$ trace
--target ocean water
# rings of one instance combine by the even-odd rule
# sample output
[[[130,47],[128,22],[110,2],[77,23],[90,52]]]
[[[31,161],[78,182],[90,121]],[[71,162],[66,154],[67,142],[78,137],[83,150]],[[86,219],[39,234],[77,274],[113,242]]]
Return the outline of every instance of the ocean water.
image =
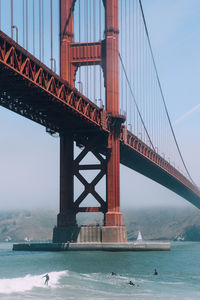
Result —
[[[57,300],[66,299],[86,300],[111,299],[186,299],[190,300],[195,299],[200,299],[200,243],[188,242],[177,242],[172,244],[171,251],[157,252],[81,252],[16,252],[12,251],[12,244],[6,243],[0,243],[0,299],[10,300],[19,299],[46,300],[53,299]],[[48,273],[50,278],[49,285],[44,286],[44,278],[41,277]],[[131,287],[128,283],[131,279],[136,285]],[[153,274],[155,267],[158,272],[158,276],[154,276]],[[115,272],[117,276],[112,276],[110,272]]]

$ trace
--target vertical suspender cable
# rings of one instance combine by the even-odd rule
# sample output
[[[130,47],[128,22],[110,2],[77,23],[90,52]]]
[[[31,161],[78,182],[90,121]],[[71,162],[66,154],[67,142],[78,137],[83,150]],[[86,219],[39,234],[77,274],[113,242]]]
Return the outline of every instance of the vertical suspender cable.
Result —
[[[153,112],[154,108],[153,104],[154,105],[153,101],[154,101],[153,97],[152,86],[152,79],[151,66],[151,62],[149,58],[149,50],[148,53],[148,62],[149,78],[148,86],[147,97],[147,102],[148,106],[147,107],[147,112],[149,108],[150,110],[151,108],[151,115],[149,117],[149,122],[151,130],[150,135],[151,133],[152,143],[153,141],[155,148],[156,146],[156,144],[154,142],[154,138],[153,121]],[[149,96],[148,94],[149,92]]]
[[[28,51],[28,0],[26,0],[26,48]]]
[[[91,42],[92,30],[91,31],[92,27],[92,13],[91,4],[91,0],[89,0],[88,14],[89,16],[89,38],[88,42]],[[89,88],[89,99],[92,99],[92,87],[93,85],[91,83],[92,78],[91,77],[92,73],[91,75],[91,65],[90,67],[88,63],[89,76],[89,80],[88,84]],[[88,57],[89,59],[89,55],[90,55],[88,52]],[[90,81],[90,85],[89,83]]]
[[[41,62],[41,0],[39,0],[39,58]]]
[[[13,40],[13,0],[11,0],[11,37]]]
[[[1,28],[1,0],[0,1],[0,30]]]
[[[33,54],[35,57],[35,9],[34,0],[33,1]]]
[[[150,129],[148,125],[147,107],[147,100],[146,95],[147,97],[147,90],[148,86],[147,77],[150,75],[147,72],[147,55],[146,51],[145,36],[144,30],[142,27],[143,37],[143,72],[144,80],[143,78],[144,85],[144,89],[143,87],[144,92],[143,96],[144,100],[144,117],[145,123],[147,127],[149,134],[151,134]],[[146,131],[144,137],[144,141],[148,144],[149,142],[146,135]]]
[[[145,67],[145,57],[144,40],[144,31],[142,25],[141,28],[141,55],[142,73],[141,90],[142,99],[141,108],[141,113],[143,117],[144,121],[147,127],[147,125],[145,115],[145,96],[146,84]],[[146,133],[143,127],[142,129],[142,133],[143,141],[146,142]],[[144,135],[143,133],[144,131]]]
[[[41,43],[42,47],[42,60],[44,63],[44,0],[42,0],[42,36],[41,34],[42,39]]]
[[[127,52],[127,46],[128,48],[127,41],[127,7],[126,3],[127,5],[127,0],[125,0],[125,13],[124,17],[125,21],[125,64],[126,66]],[[126,113],[126,127],[128,124],[128,116],[127,101],[127,85],[125,82],[125,105],[126,109],[125,107]]]
[[[144,116],[146,120],[146,124],[150,135],[151,135],[151,128],[149,124],[150,117],[148,117],[148,114],[151,114],[151,107],[148,111],[148,106],[147,95],[149,95],[151,97],[150,93],[148,93],[148,88],[149,78],[150,74],[149,74],[147,53],[147,47],[145,41],[145,33],[144,36],[144,56],[145,54],[144,61],[145,61],[144,66],[145,85],[146,86],[145,93],[145,105]],[[148,139],[147,142],[148,143],[149,143]],[[144,33],[144,30],[143,31]]]
[[[136,72],[137,82],[137,89],[136,87],[137,93],[137,97],[139,98],[139,69],[140,65],[139,67],[139,28],[138,11],[138,1],[136,1],[136,41],[137,49],[136,53],[137,53],[136,57],[137,65],[137,69],[138,71]],[[136,111],[137,127],[137,135],[136,133],[137,137],[139,133],[139,116],[137,110]]]
[[[80,0],[79,1],[79,44],[81,41],[81,12],[80,14],[81,9],[81,5]],[[81,90],[82,85],[81,78],[81,68],[79,65],[79,91],[83,93],[82,88]]]
[[[123,30],[122,32],[123,26],[123,9],[122,0],[121,1],[121,10],[120,12],[121,16],[120,20],[121,19],[120,37],[121,41],[121,50],[120,48],[121,52],[123,57]],[[121,70],[121,109],[124,110],[124,106],[123,101],[124,97],[123,96],[123,88],[124,84],[123,77],[122,67],[120,68]]]
[[[25,16],[24,18],[25,12],[25,0],[23,0],[23,47],[25,47],[25,18],[24,20]]]
[[[134,39],[135,25],[135,14],[134,5],[135,1],[131,1],[132,4],[131,9],[132,14],[131,21],[132,19],[131,26],[130,30],[132,34],[131,33],[130,38],[132,42],[132,46],[131,50],[132,58],[132,87],[135,86],[134,75],[134,70],[136,66],[135,63],[135,43]],[[135,112],[134,105],[131,100],[132,114],[132,133],[134,129],[135,131]]]
[[[86,26],[87,22],[86,16],[87,18],[87,11],[86,13],[87,7],[86,9],[87,3],[86,4],[87,0],[84,0],[85,4],[84,2],[84,27],[83,25],[84,31],[84,42],[88,41],[87,40],[87,30]],[[86,79],[87,81],[86,75],[87,71],[86,69],[88,68],[84,67],[84,79],[85,93],[87,97],[87,84]]]
[[[88,47],[88,0],[86,0],[86,41]],[[88,98],[88,65],[86,68],[86,94]],[[88,59],[88,48],[87,46],[87,51],[86,56]]]
[[[79,44],[81,41],[81,12],[80,14],[81,9],[81,5],[80,0],[79,1]]]
[[[137,94],[137,70],[136,72],[137,64],[137,25],[137,20],[136,1],[134,1],[134,28],[133,33],[134,51],[134,66],[133,70],[134,74],[134,82],[136,97],[138,97]],[[134,134],[137,135],[137,111],[135,105],[134,106]]]
[[[86,4],[84,4],[84,19],[83,17],[84,21],[84,27],[83,25],[84,31],[84,42],[86,42],[86,37],[87,39],[86,32],[86,26],[87,22],[86,17],[87,16],[86,9]],[[87,97],[87,90],[86,75],[86,67],[84,67],[84,79],[85,93]],[[86,1],[88,0],[84,0]]]
[[[149,69],[150,77],[149,86],[149,90],[151,97],[151,120],[150,118],[151,122],[151,132],[152,140],[155,146],[157,146],[154,142],[154,114],[153,116],[154,110],[154,97],[152,87],[152,71],[150,58],[149,60]],[[149,54],[148,57],[149,58]]]
[[[99,38],[100,42],[102,40],[101,33],[101,24],[102,26],[101,21],[101,0],[99,0]],[[99,72],[100,86],[100,99],[102,99],[102,87],[101,72],[101,65],[99,68]]]
[[[142,40],[141,31],[142,25],[141,27],[140,13],[138,17],[139,19],[139,75],[140,73],[139,80],[139,96],[140,94],[139,103],[139,108],[142,116],[142,74],[143,76],[142,71]],[[142,138],[142,134],[143,128],[141,121],[140,123],[140,134],[141,134],[140,138]]]
[[[157,100],[156,95],[156,89],[155,78],[153,75],[153,86],[154,102],[154,136],[155,144],[159,150],[161,149],[158,148],[157,137],[157,129],[156,131],[157,126],[156,111],[156,106],[157,108],[156,103],[156,98]],[[153,74],[153,69],[152,72]]]
[[[133,60],[132,53],[131,49],[132,51],[131,47],[132,49],[131,36],[131,12],[132,14],[131,9],[131,7],[130,0],[129,1],[129,54],[128,56],[132,64]],[[130,97],[129,97],[130,113],[130,119],[131,129],[132,127],[132,106],[131,103],[132,105],[131,101],[132,102]],[[130,71],[130,76],[131,86],[132,84],[132,68]]]
[[[135,11],[134,7],[135,1],[132,1],[132,7],[131,9],[133,18],[132,16],[131,30],[132,32],[131,38],[132,40],[132,50],[131,48],[132,56],[132,87],[135,86],[135,75],[134,70],[136,66],[135,61],[135,30]],[[135,127],[135,111],[133,103],[132,106],[132,127],[134,133]]]
[[[141,93],[140,104],[140,111],[143,118],[144,118],[144,86],[145,88],[144,79],[144,56],[143,39],[143,33],[142,22],[140,25],[140,54],[141,70],[141,83],[140,87]],[[141,125],[141,137],[144,138],[145,136],[145,132],[143,136],[143,128]],[[141,20],[140,21],[141,23]]]
[[[139,14],[139,69],[140,67],[139,75],[140,73],[139,82],[139,90],[140,96],[139,103],[141,115],[142,115],[142,45],[141,47],[142,43],[141,27],[141,23],[140,16]],[[140,138],[142,138],[142,132],[143,128],[141,124],[141,121],[140,123],[140,129],[139,127],[140,133]]]
[[[93,4],[93,38],[95,42],[96,40],[96,1],[94,1]],[[94,62],[93,76],[94,78],[94,101],[96,97],[96,77],[95,79],[96,73],[96,67]]]
[[[53,13],[52,0],[50,0],[50,26],[51,36],[50,40],[51,54],[51,70],[53,70]]]
[[[148,70],[149,76],[148,85],[147,102],[147,104],[151,103],[151,106],[149,107],[151,110],[151,114],[149,116],[149,120],[150,132],[152,139],[153,142],[153,115],[152,111],[153,113],[153,97],[151,89],[151,78],[152,80],[151,76],[150,61],[149,56],[148,58]],[[150,97],[148,95],[149,93]],[[147,46],[146,47],[147,49]]]

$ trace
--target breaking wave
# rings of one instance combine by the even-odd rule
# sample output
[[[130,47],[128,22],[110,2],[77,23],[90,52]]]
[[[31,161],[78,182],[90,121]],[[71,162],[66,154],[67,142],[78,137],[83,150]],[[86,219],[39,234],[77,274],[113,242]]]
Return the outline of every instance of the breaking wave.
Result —
[[[51,287],[52,288],[56,288],[58,285],[59,281],[61,277],[68,276],[68,272],[66,271],[62,271],[58,272],[52,272],[48,273],[50,278],[48,286],[44,284],[45,278],[41,278],[46,274],[34,275],[29,274],[24,277],[13,278],[7,279],[0,279],[0,294],[8,294],[22,292],[28,291],[33,289],[34,288],[47,288]]]

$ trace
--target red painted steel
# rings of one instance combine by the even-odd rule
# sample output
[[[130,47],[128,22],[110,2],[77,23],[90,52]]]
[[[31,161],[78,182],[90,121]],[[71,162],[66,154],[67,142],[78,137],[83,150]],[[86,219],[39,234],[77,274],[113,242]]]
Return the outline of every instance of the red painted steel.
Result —
[[[95,186],[102,178],[106,173],[105,161],[93,145],[93,139],[92,139],[82,141],[85,148],[74,161],[73,151],[68,151],[65,147],[65,151],[61,151],[60,162],[60,171],[61,169],[60,178],[60,212],[58,216],[58,227],[64,227],[68,225],[75,225],[75,217],[77,213],[85,211],[90,212],[95,212],[100,211],[106,214],[106,203],[96,191]],[[60,60],[61,77],[67,81],[72,85],[74,85],[75,79],[75,75],[77,68],[84,65],[97,64],[102,64],[102,42],[88,43],[74,43],[73,20],[73,12],[75,1],[69,0],[71,1],[60,0],[60,14],[61,18],[60,31],[61,40],[60,41],[60,48],[61,62]],[[98,165],[80,165],[80,161],[86,156],[90,150],[101,163]],[[80,196],[74,201],[74,193],[73,189],[74,183],[74,177],[75,175],[84,186],[84,190]],[[96,199],[100,206],[101,207],[80,207],[83,201],[88,195],[89,193]],[[100,169],[99,172],[90,184],[80,172],[80,170],[91,170]],[[61,135],[61,146],[68,143],[70,145],[70,149],[73,149],[74,135],[69,136]],[[102,120],[104,120],[104,126],[106,126],[105,115],[102,111],[102,116],[105,116]],[[68,215],[74,215],[73,219],[68,218]],[[64,162],[71,161],[71,165],[65,163]],[[70,221],[65,221],[67,217]]]
[[[105,214],[107,210],[107,206],[105,201],[95,189],[95,187],[104,176],[106,173],[106,163],[107,165],[106,159],[102,157],[102,156],[97,149],[98,141],[98,139],[99,138],[95,137],[91,140],[90,140],[83,141],[85,147],[82,151],[77,157],[74,161],[74,165],[73,170],[74,174],[84,186],[84,190],[81,194],[74,202],[74,209],[76,213],[85,211],[90,212],[95,212],[95,209],[90,207],[84,208],[80,206],[81,204],[84,200],[89,194],[93,196],[96,200],[100,206],[96,208],[97,210],[102,212]],[[100,171],[98,173],[90,183],[88,182],[80,172],[82,170],[96,170]],[[100,164],[81,164],[81,161],[86,157],[89,152],[92,153],[99,163]]]
[[[103,55],[102,48],[102,42],[84,43],[74,43],[73,18],[73,13],[74,7],[76,0],[70,0],[66,1],[60,0],[60,16],[61,20],[60,27],[60,48],[61,70],[61,77],[68,81],[73,86],[75,81],[75,76],[77,68],[84,65],[102,65],[102,59]]]
[[[122,226],[122,215],[120,212],[120,127],[121,125],[119,115],[119,74],[118,49],[119,45],[118,37],[119,33],[118,14],[118,0],[104,0],[105,12],[105,41],[92,43],[74,43],[73,38],[73,12],[75,1],[68,1],[60,0],[61,16],[61,64],[61,76],[73,86],[75,79],[75,75],[76,69],[82,65],[96,64],[100,64],[103,68],[105,76],[106,102],[106,108],[110,121],[107,150],[108,149],[106,158],[107,162],[106,179],[106,203],[107,209],[105,209],[105,204],[103,200],[95,191],[95,186],[105,173],[101,173],[89,184],[79,172],[73,173],[73,170],[69,170],[71,177],[75,175],[84,186],[84,191],[74,203],[74,209],[78,212],[79,206],[89,193],[93,195],[100,204],[104,213],[106,213],[105,220],[105,225],[110,226]],[[66,193],[62,197],[63,201],[67,201],[68,197]],[[66,185],[68,185],[67,180],[68,176],[66,174]],[[72,185],[73,180],[72,177],[70,181]],[[87,150],[88,145],[85,149]],[[71,191],[69,194],[72,195]],[[62,156],[61,163],[62,165]]]
[[[102,48],[103,47],[101,42],[96,42],[92,43],[71,43],[70,45],[71,57],[71,61],[74,66],[78,67],[82,66],[95,65],[101,65],[102,63],[102,57],[103,53]]]
[[[67,0],[69,1],[60,0],[60,59],[61,73],[61,77],[68,81],[71,85],[73,85],[75,72],[76,67],[71,63],[71,56],[70,45],[73,41],[74,34],[73,31],[73,12],[74,8],[75,0]]]
[[[118,120],[119,108],[119,62],[118,58],[119,48],[119,40],[118,5],[118,0],[104,0],[105,12],[105,46],[106,52],[105,57],[106,57],[105,61],[104,72],[105,76],[106,98],[106,109],[108,113],[110,113],[111,117],[114,121],[110,127],[110,133],[108,139],[108,145],[109,153],[107,156],[107,182],[106,186],[107,200],[107,211],[105,219],[105,226],[122,226],[122,215],[120,212],[120,142],[119,138],[120,128],[115,120]]]
[[[72,226],[76,224],[76,215],[74,211],[74,205],[73,201],[74,197],[74,190],[73,169],[73,165],[74,147],[73,142],[74,144],[73,135],[71,134],[66,134],[64,133],[60,135],[60,212],[57,217],[57,223],[59,227],[66,226]]]
[[[74,152],[74,138],[72,134],[61,134],[60,137],[60,197],[60,212],[57,217],[57,226],[60,227],[72,226],[76,225],[76,213],[74,209],[74,172],[73,168]],[[73,10],[75,2],[74,0],[67,1],[60,1],[60,69],[61,77],[65,80],[69,82],[74,87],[74,81],[75,67],[71,63],[71,56],[70,45],[73,41]]]
[[[0,63],[2,68],[4,67],[5,71],[9,69],[13,71],[15,75],[19,75],[23,77],[28,83],[36,88],[39,88],[41,92],[47,93],[50,101],[55,102],[62,103],[63,109],[70,110],[91,122],[95,125],[101,126],[102,115],[102,110],[88,99],[81,94],[64,80],[53,72],[39,61],[33,57],[30,53],[25,50],[12,40],[1,31],[0,32]],[[102,125],[105,130],[105,121]]]

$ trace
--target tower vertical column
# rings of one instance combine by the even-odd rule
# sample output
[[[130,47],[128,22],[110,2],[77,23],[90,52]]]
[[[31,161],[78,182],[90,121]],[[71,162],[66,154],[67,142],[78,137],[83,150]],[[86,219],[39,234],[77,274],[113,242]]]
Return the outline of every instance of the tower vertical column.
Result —
[[[58,215],[57,223],[58,227],[72,226],[76,224],[76,215],[73,209],[74,195],[74,173],[73,169],[74,151],[74,143],[73,134],[63,133],[60,136],[60,212]],[[73,67],[71,63],[70,45],[73,41],[73,11],[75,0],[60,0],[60,69],[61,77],[66,80],[72,85],[74,84],[73,77]]]
[[[62,134],[60,137],[60,213],[58,214],[58,218],[57,223],[58,227],[63,227],[76,225],[76,215],[74,211],[74,172],[73,167],[74,151],[74,147],[73,136],[68,134]]]
[[[108,139],[108,149],[109,149],[107,158],[108,162],[107,169],[107,212],[105,218],[105,226],[122,226],[122,215],[120,212],[120,140],[119,142],[120,127],[118,122],[116,122],[119,114],[119,54],[118,50],[119,44],[119,37],[118,4],[118,0],[104,0],[105,10],[105,17],[106,25],[105,23],[106,44],[105,55],[106,59],[105,66],[105,76],[106,98],[106,110],[111,114],[111,118],[114,120],[113,125],[110,129],[110,133]]]
[[[106,160],[107,164],[106,173],[106,203],[95,190],[95,187],[105,173],[104,163],[96,148],[97,152],[97,157],[103,165],[100,173],[89,184],[78,171],[95,169],[97,165],[79,165],[81,159],[92,149],[93,143],[93,139],[91,134],[85,137],[77,137],[85,147],[78,158],[74,159],[74,137],[72,133],[63,132],[60,136],[60,211],[57,225],[54,229],[53,242],[66,242],[67,240],[80,241],[91,241],[90,230],[85,230],[85,227],[80,227],[76,226],[76,216],[77,212],[93,212],[102,211],[105,215],[105,226],[93,228],[93,236],[92,241],[111,242],[126,242],[126,230],[122,223],[122,215],[120,211],[120,134],[121,124],[123,120],[119,115],[119,78],[118,37],[119,33],[118,16],[118,0],[103,0],[105,8],[105,41],[100,42],[97,46],[101,53],[101,59],[97,61],[103,66],[104,70],[106,94],[106,108],[110,121],[109,134],[107,144],[108,150]],[[83,45],[77,43],[73,43],[74,39],[73,22],[73,11],[76,0],[60,0],[60,67],[61,77],[74,86],[75,69],[79,66],[73,59],[73,46],[80,50]],[[74,174],[86,188],[81,195],[74,201]],[[88,194],[92,194],[100,204],[100,207],[85,207],[80,205]],[[91,44],[84,45],[85,49],[93,49],[90,58],[97,64],[95,53],[93,53],[96,46]],[[81,65],[86,65],[88,58],[81,57]],[[101,232],[100,237],[96,237],[96,232]]]
[[[67,81],[72,85],[74,85],[74,75],[75,67],[72,65],[71,60],[71,56],[70,45],[73,41],[74,40],[73,19],[73,12],[75,1],[76,0],[60,0],[60,71],[61,77]]]

